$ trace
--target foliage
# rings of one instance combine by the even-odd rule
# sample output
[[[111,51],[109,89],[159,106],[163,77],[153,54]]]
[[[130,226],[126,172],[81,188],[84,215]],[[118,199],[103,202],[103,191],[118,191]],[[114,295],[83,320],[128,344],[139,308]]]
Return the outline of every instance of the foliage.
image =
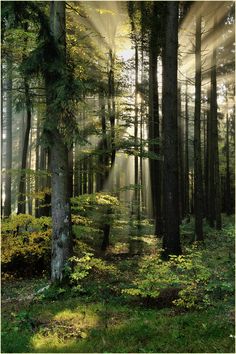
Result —
[[[92,235],[99,233],[104,224],[114,225],[113,224],[117,217],[120,212],[120,204],[117,197],[104,193],[96,193],[94,194],[85,194],[71,199],[72,213],[75,215],[71,218],[75,225],[74,229],[77,235],[81,238],[81,234]]]
[[[213,230],[215,250],[212,246],[212,234],[207,238],[205,248],[202,244],[195,243],[189,247],[185,247],[185,254],[178,256],[171,256],[168,261],[162,261],[160,252],[156,255],[145,256],[140,262],[138,275],[131,285],[125,289],[123,289],[123,293],[133,296],[139,296],[146,299],[151,298],[158,300],[159,297],[165,289],[178,289],[178,296],[172,301],[175,306],[187,308],[204,308],[210,305],[214,305],[215,301],[221,299],[226,299],[234,293],[233,270],[229,265],[233,265],[233,259],[232,254],[229,254],[227,245],[232,244],[233,228],[229,225],[222,230],[221,235]]]
[[[94,257],[93,253],[85,252],[82,257],[77,257],[75,256],[70,258],[70,265],[67,265],[66,272],[69,276],[70,282],[73,288],[73,291],[81,293],[86,292],[87,278],[92,275],[93,278],[97,276],[107,275],[116,273],[116,268],[112,265],[107,264],[104,260]],[[86,279],[86,282],[83,281]]]
[[[3,220],[2,225],[2,270],[6,272],[7,271],[32,273],[36,269],[41,272],[49,263],[50,257],[51,222],[51,218],[47,217],[35,218],[33,216],[25,214],[20,214],[18,215],[13,215],[9,218]]]

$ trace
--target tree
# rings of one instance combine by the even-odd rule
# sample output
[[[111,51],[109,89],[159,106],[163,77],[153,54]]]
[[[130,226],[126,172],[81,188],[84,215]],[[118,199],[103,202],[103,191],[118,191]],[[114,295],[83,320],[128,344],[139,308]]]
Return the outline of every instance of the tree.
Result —
[[[210,106],[210,112],[212,132],[212,142],[213,164],[214,182],[213,187],[214,193],[214,197],[212,201],[214,205],[211,204],[211,207],[215,208],[215,214],[216,228],[221,230],[221,207],[220,186],[219,163],[218,135],[218,128],[217,105],[217,99],[216,66],[216,48],[213,48],[212,54],[211,69],[211,83]]]
[[[51,138],[52,144],[50,148],[51,152],[51,171],[52,175],[51,179],[52,191],[52,226],[53,224],[52,245],[51,276],[52,282],[62,281],[64,277],[63,270],[72,252],[71,212],[68,191],[68,149],[64,140],[63,135],[60,129],[60,119],[64,112],[56,104],[57,96],[57,92],[55,92],[55,85],[62,84],[57,67],[53,72],[49,73],[45,78],[48,121],[52,128],[49,132]],[[66,62],[66,50],[65,27],[65,2],[52,1],[50,4],[50,25],[51,33],[57,49],[60,69],[64,71],[62,76],[65,80]]]
[[[178,41],[178,2],[169,1],[171,2],[166,3],[166,15],[165,42],[163,52],[163,101],[162,105],[163,115],[163,153],[164,157],[163,168],[163,192],[164,214],[164,230],[163,243],[164,255],[176,254],[177,255],[181,253],[179,226],[179,215],[178,172],[178,155],[177,102],[177,63]]]
[[[12,70],[13,70],[11,53],[6,57],[6,172],[5,193],[4,216],[8,217],[11,213],[11,187],[12,181],[11,177],[12,161],[12,109],[13,105],[12,98]]]
[[[195,57],[195,66],[196,70],[195,77],[195,103],[194,126],[194,203],[195,225],[195,236],[198,241],[203,239],[203,228],[202,224],[203,214],[203,195],[202,174],[201,151],[201,15],[196,18],[196,34]]]
[[[157,61],[158,55],[160,51],[160,45],[158,44],[157,37],[159,23],[158,14],[158,3],[154,2],[152,6],[151,25],[149,43],[149,125],[149,151],[154,152],[159,158],[160,154],[160,130],[159,105],[157,74]],[[155,235],[161,236],[163,232],[162,217],[162,186],[161,159],[153,159],[149,159],[150,169],[151,189],[152,193],[154,214],[155,222]],[[156,140],[154,143],[154,138]]]

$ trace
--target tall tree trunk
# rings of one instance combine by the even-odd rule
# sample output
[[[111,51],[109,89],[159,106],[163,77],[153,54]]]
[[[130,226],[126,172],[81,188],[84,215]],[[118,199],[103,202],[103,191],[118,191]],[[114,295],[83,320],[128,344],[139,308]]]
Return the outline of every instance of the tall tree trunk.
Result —
[[[31,187],[32,183],[31,174],[29,174],[29,176],[26,181],[27,201],[28,210],[28,214],[32,215],[33,210],[32,209],[32,204]],[[28,161],[27,163],[28,169],[31,170],[32,151],[33,136],[32,135],[32,128],[30,132],[29,145]]]
[[[216,72],[216,48],[214,48],[212,53],[211,72],[211,92],[210,109],[212,129],[212,150],[213,154],[214,172],[214,196],[213,201],[215,208],[215,214],[216,228],[221,230],[221,206],[220,185],[219,162],[218,139],[218,128],[217,105],[217,95]]]
[[[179,226],[179,215],[178,172],[178,162],[177,109],[177,63],[178,41],[178,2],[171,1],[166,3],[166,18],[165,41],[163,56],[163,103],[162,107],[163,111],[163,146],[164,162],[163,171],[164,191],[163,195],[164,205],[164,211],[165,227],[163,241],[164,256],[167,256],[173,254],[177,255],[181,253]]]
[[[195,237],[197,241],[203,240],[203,202],[203,189],[202,180],[201,145],[201,16],[196,17],[196,35],[195,58],[195,68],[196,72],[195,77],[195,103],[194,126],[194,203],[195,225]]]
[[[179,176],[179,212],[180,224],[185,214],[185,204],[184,206],[185,201],[184,192],[185,194],[184,185],[184,156],[183,147],[184,143],[183,130],[182,120],[181,103],[181,91],[179,87],[178,92],[178,156]]]
[[[138,149],[138,72],[139,66],[138,49],[138,45],[136,37],[135,39],[135,99],[134,124],[134,130],[135,148],[136,152]],[[138,163],[138,158],[137,154],[135,154],[134,159],[134,184],[137,186],[139,182]],[[135,213],[138,217],[139,212],[138,197],[139,192],[138,188],[135,188],[134,195]]]
[[[6,63],[6,169],[5,192],[4,216],[8,217],[11,213],[11,185],[12,181],[11,177],[12,161],[12,102],[12,58],[7,56]],[[3,96],[3,91],[2,94]]]
[[[52,175],[51,179],[52,191],[52,248],[51,271],[51,278],[52,282],[61,282],[64,278],[63,270],[72,252],[71,212],[68,191],[68,149],[58,128],[59,122],[57,122],[57,126],[50,131],[52,139],[51,151],[51,171]],[[64,58],[61,59],[64,70],[66,69],[65,48],[66,44],[65,37],[65,2],[50,1],[50,24],[51,32],[61,52],[62,58],[64,52]],[[55,94],[52,89],[51,84],[53,84],[50,79],[59,80],[61,79],[55,74],[50,77],[46,78],[46,88],[47,100],[48,118],[52,121],[60,118],[58,117],[52,116],[53,106],[55,103]],[[62,112],[57,112],[59,116]]]
[[[108,107],[109,115],[111,130],[111,167],[112,167],[115,161],[116,150],[115,149],[115,100],[114,71],[114,53],[113,55],[111,48],[109,51],[109,62],[108,83]]]
[[[229,115],[227,111],[226,118],[226,141],[225,145],[226,157],[226,162],[225,181],[225,208],[227,216],[232,214],[231,201],[231,194],[230,175],[230,155],[229,150],[230,152],[229,145]]]
[[[19,186],[18,204],[18,208],[17,212],[18,214],[23,213],[25,213],[26,209],[26,178],[27,158],[28,150],[30,133],[31,125],[31,107],[30,90],[29,85],[26,78],[24,78],[24,91],[25,95],[26,117],[26,126],[23,143],[23,147],[21,163],[21,170]]]
[[[158,44],[156,39],[157,33],[157,27],[156,22],[157,18],[158,4],[154,1],[153,6],[152,22],[149,46],[149,123],[149,127],[148,131],[151,142],[149,145],[149,151],[153,152],[158,155],[160,155],[160,140],[159,107],[158,87],[157,74],[157,66],[158,48]],[[155,234],[160,237],[163,233],[162,206],[162,185],[161,164],[161,160],[149,159],[150,172],[151,186],[151,190],[153,201],[153,207],[155,222]],[[153,139],[159,140],[154,143]]]
[[[185,195],[185,215],[188,216],[190,212],[189,197],[189,146],[188,142],[189,138],[189,120],[188,101],[188,89],[187,80],[186,83],[185,102],[185,156],[184,161],[185,159],[184,168],[185,177],[184,175]]]
[[[68,170],[69,174],[68,179],[68,192],[70,199],[73,195],[74,186],[73,181],[74,163],[74,158],[73,147],[73,143],[72,145],[68,152]]]
[[[102,190],[107,179],[109,174],[109,159],[108,150],[107,131],[106,122],[105,101],[104,92],[102,88],[99,93],[100,118],[101,118],[102,137],[101,142],[101,151],[98,156],[99,165],[97,190],[98,192]]]

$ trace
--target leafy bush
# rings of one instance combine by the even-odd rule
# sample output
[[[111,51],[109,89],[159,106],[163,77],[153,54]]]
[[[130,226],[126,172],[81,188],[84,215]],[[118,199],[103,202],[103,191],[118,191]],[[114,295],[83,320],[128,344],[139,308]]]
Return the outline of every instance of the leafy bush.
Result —
[[[68,274],[70,282],[75,292],[86,292],[87,284],[87,278],[92,277],[93,281],[97,276],[101,281],[102,277],[106,277],[105,278],[109,275],[114,275],[117,271],[115,267],[106,263],[106,262],[99,258],[94,257],[94,253],[84,252],[83,257],[78,257],[74,256],[70,258],[70,265],[67,265],[66,272]]]
[[[221,231],[210,229],[205,239],[204,243],[194,243],[189,247],[185,247],[185,254],[178,256],[171,256],[169,261],[164,262],[161,258],[160,253],[142,258],[139,264],[139,268],[137,276],[129,288],[123,289],[123,293],[147,299],[149,298],[158,300],[164,292],[168,289],[174,293],[174,289],[178,290],[177,296],[173,301],[174,305],[186,308],[203,308],[209,305],[214,305],[217,300],[225,301],[234,294],[234,257],[232,244],[234,243],[234,228],[232,224],[223,227]]]
[[[14,215],[7,219],[4,219],[2,223],[2,268],[3,272],[11,272],[22,275],[24,273],[31,274],[34,270],[41,271],[48,265],[50,260],[51,238],[51,218],[47,217],[35,218],[32,215],[20,214],[18,215]]]

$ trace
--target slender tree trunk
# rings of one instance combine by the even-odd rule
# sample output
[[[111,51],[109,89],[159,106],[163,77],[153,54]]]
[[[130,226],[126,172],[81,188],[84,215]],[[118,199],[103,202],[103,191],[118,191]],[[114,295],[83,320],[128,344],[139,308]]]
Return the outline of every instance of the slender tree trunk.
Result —
[[[69,168],[68,187],[68,192],[70,199],[73,195],[74,186],[73,181],[74,163],[73,145],[72,143],[72,145],[68,152],[68,164]]]
[[[185,161],[184,166],[185,166],[184,170],[185,176],[184,175],[185,195],[185,215],[188,216],[190,212],[189,205],[189,146],[188,142],[189,138],[189,120],[188,101],[188,89],[187,80],[186,82],[185,102],[185,160],[184,158]]]
[[[31,189],[32,183],[31,174],[30,174],[26,182],[27,198],[28,214],[32,215],[33,210],[32,209],[32,202]],[[32,151],[33,136],[32,135],[32,128],[30,132],[29,145],[28,162],[27,161],[28,169],[31,170]]]
[[[215,214],[216,228],[221,230],[221,206],[220,185],[219,162],[218,139],[218,129],[217,106],[217,95],[216,72],[216,50],[214,47],[212,55],[211,72],[211,96],[210,107],[212,127],[212,151],[214,152],[213,156],[214,170],[214,196],[213,201],[215,208]]]
[[[11,213],[11,185],[12,181],[11,177],[12,161],[12,58],[7,56],[6,63],[6,170],[5,193],[5,199],[4,212],[4,216],[8,217]]]
[[[201,16],[196,17],[196,36],[195,59],[195,66],[196,70],[195,79],[195,104],[194,127],[194,203],[195,225],[195,236],[197,241],[203,240],[203,214],[203,195],[202,174],[201,151],[201,133],[200,135],[201,127]]]
[[[26,111],[26,127],[24,136],[23,147],[21,165],[21,170],[19,186],[18,204],[18,208],[17,212],[18,214],[23,213],[25,213],[26,209],[26,178],[27,158],[28,150],[30,133],[31,125],[31,109],[30,90],[29,85],[26,78],[25,77],[24,82],[25,99]]]
[[[52,247],[51,274],[51,278],[52,282],[61,282],[64,278],[63,270],[72,252],[71,212],[69,200],[68,187],[68,166],[68,149],[65,144],[62,136],[57,126],[51,130],[51,138],[52,143],[50,151],[51,163],[51,171],[52,175],[51,179],[52,191]],[[65,2],[50,1],[50,20],[51,32],[62,54],[65,53]],[[50,77],[46,77],[46,88],[47,100],[48,118],[52,121],[59,118],[51,115],[55,98],[56,98],[51,86],[52,83],[50,79],[59,80],[60,78],[55,74]],[[65,59],[63,63],[65,69],[66,64]]]
[[[176,254],[177,255],[181,253],[179,226],[179,215],[178,172],[178,162],[177,109],[177,63],[178,41],[178,2],[171,1],[166,3],[166,18],[165,43],[163,57],[163,103],[162,107],[163,111],[163,142],[164,164],[163,168],[164,194],[163,192],[165,226],[163,242],[164,255]]]
[[[160,156],[160,128],[158,87],[157,74],[157,66],[158,48],[158,44],[156,39],[157,33],[157,28],[156,21],[158,8],[158,4],[154,1],[153,8],[152,21],[149,48],[149,123],[149,127],[148,131],[151,142],[149,145],[149,151],[154,153]],[[149,159],[150,172],[151,186],[151,190],[153,201],[153,207],[155,223],[155,234],[160,237],[163,233],[162,206],[162,185],[161,160]],[[154,143],[153,139],[159,140]]]
[[[134,115],[135,113],[134,120],[134,131],[135,147],[136,152],[138,148],[138,72],[139,66],[138,68],[139,63],[138,52],[138,45],[136,37],[135,40],[135,110]],[[137,154],[135,154],[134,159],[134,184],[137,186],[139,182],[138,163],[138,158]],[[138,208],[139,210],[138,201],[138,196],[139,192],[137,188],[135,188],[134,198],[135,208],[135,214],[139,215]]]
[[[111,49],[109,51],[109,64],[110,66],[108,76],[108,97],[109,115],[111,130],[111,167],[112,167],[115,161],[116,150],[115,149],[115,96],[114,75],[114,56]]]
[[[184,156],[183,147],[184,143],[183,138],[182,114],[181,109],[181,92],[179,87],[178,92],[178,156],[179,176],[179,210],[180,224],[185,214],[185,207],[184,203],[185,201],[184,192],[185,194],[184,185]]]
[[[232,214],[231,201],[231,194],[230,175],[230,166],[229,139],[229,116],[227,111],[226,118],[226,141],[225,145],[226,157],[226,163],[225,182],[225,208],[227,216]]]
[[[99,164],[98,169],[99,167],[98,176],[98,182],[97,191],[101,191],[104,187],[105,181],[107,180],[109,173],[109,162],[108,147],[107,134],[106,121],[105,102],[104,91],[100,89],[99,96],[100,115],[101,119],[102,136],[101,145],[101,152],[98,157]]]

